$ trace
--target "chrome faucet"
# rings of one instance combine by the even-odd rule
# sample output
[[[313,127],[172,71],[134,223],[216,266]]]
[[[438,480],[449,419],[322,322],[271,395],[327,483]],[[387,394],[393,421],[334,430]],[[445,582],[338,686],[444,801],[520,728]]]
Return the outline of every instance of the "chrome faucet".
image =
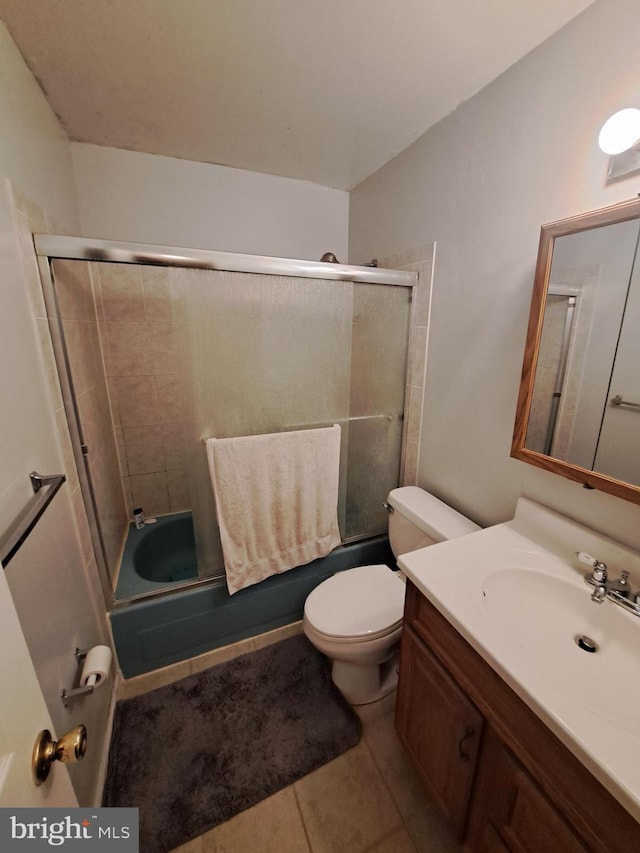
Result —
[[[578,560],[592,567],[592,571],[584,576],[585,582],[594,588],[590,599],[597,603],[603,603],[607,598],[635,615],[640,616],[640,590],[633,595],[628,579],[629,571],[622,571],[620,577],[613,581],[608,581],[608,570],[605,563],[596,559],[584,552],[577,552]]]
[[[606,564],[592,557],[584,552],[578,552],[577,555],[580,561],[592,567],[592,573],[585,575],[585,581],[594,587],[591,597],[591,600],[598,603],[602,603],[605,599],[607,594],[607,590],[608,572]]]

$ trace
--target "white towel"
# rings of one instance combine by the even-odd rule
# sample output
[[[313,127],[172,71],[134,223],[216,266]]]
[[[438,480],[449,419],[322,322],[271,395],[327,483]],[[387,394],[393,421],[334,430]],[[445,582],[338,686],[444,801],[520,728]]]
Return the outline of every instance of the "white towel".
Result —
[[[212,481],[225,564],[227,584],[230,594],[273,575],[307,563],[328,553],[340,544],[337,511],[340,448],[340,425],[332,427],[232,438],[206,440],[207,457]]]

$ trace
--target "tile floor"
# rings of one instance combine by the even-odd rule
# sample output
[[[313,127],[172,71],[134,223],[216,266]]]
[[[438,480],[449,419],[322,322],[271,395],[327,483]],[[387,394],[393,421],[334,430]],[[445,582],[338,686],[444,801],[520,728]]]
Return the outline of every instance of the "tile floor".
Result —
[[[402,751],[394,729],[395,693],[379,702],[357,709],[363,724],[363,737],[356,747],[262,802],[176,849],[175,853],[453,853],[460,850],[434,807],[430,803],[415,772]],[[126,682],[119,689],[119,699],[135,695],[300,631],[300,623],[268,634]]]

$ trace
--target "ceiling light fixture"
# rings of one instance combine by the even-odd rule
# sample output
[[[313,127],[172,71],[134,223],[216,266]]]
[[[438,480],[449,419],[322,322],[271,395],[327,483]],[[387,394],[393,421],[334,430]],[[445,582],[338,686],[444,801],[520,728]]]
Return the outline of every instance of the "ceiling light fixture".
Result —
[[[632,108],[626,108],[615,113],[605,122],[600,131],[598,142],[602,151],[611,155],[619,154],[631,148],[640,141],[640,109]]]
[[[610,155],[609,166],[607,177],[608,181],[615,180],[636,172],[640,171],[640,109],[632,108],[625,108],[615,113],[605,122],[600,131],[598,141],[600,149],[605,153]]]

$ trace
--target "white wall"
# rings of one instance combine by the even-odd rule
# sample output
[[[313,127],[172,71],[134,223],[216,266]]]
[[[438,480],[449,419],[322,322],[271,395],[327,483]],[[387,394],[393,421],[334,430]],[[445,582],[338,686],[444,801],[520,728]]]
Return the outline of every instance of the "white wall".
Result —
[[[5,28],[0,24],[0,147],[0,247],[0,267],[2,271],[0,290],[0,339],[3,343],[0,361],[0,395],[3,413],[0,446],[0,526],[4,528],[14,508],[14,502],[29,495],[28,473],[35,468],[46,468],[57,456],[46,405],[41,396],[44,390],[27,293],[25,289],[15,233],[12,206],[4,184],[6,179],[49,212],[52,218],[69,228],[77,227],[72,169],[67,138]]]
[[[524,494],[636,547],[640,547],[640,508],[510,458],[510,446],[540,225],[634,196],[640,191],[640,176],[605,186],[606,158],[597,147],[597,133],[604,119],[617,108],[640,104],[636,57],[640,28],[637,0],[601,0],[456,111],[352,192],[350,204],[350,259],[385,255],[433,240],[437,242],[419,476],[419,483],[482,523],[494,523],[511,518],[518,496]]]
[[[64,455],[57,434],[57,423],[64,423],[60,402],[53,397],[45,377],[53,375],[52,366],[45,361],[39,342],[46,339],[46,325],[29,232],[34,231],[74,232],[78,229],[73,172],[67,137],[4,27],[0,22],[0,284],[0,396],[2,415],[0,426],[0,530],[4,530],[33,495],[28,476],[33,469],[47,475],[64,471],[69,478],[17,555],[4,571],[56,733],[60,735],[70,726],[83,721],[91,733],[86,760],[72,770],[80,803],[93,804],[99,777],[110,690],[90,698],[94,701],[65,710],[59,698],[62,687],[70,687],[78,672],[73,649],[106,641],[106,620],[96,576],[89,565],[90,556],[82,548],[75,526],[81,511],[72,499],[72,462]]]
[[[333,251],[342,262],[347,258],[349,193],[307,182],[230,168],[74,142],[71,147],[76,178],[82,235],[108,239],[317,260],[327,251]]]

